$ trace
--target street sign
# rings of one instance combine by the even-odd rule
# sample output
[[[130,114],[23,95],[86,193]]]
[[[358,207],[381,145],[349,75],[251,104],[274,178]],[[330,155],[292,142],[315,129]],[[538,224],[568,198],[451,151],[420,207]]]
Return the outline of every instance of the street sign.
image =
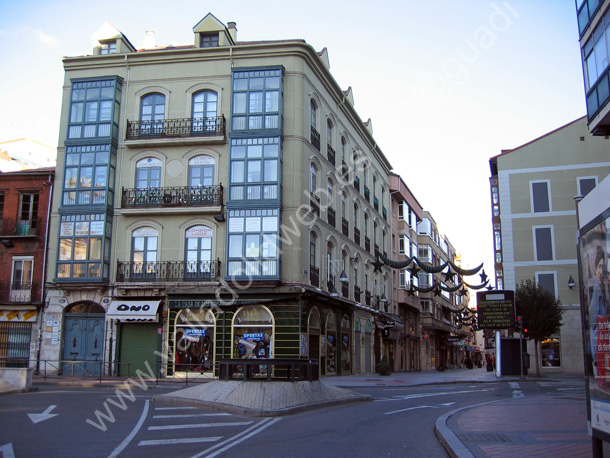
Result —
[[[495,290],[491,291],[477,292],[478,323],[479,329],[512,329],[515,324],[515,314],[514,291],[508,290]]]

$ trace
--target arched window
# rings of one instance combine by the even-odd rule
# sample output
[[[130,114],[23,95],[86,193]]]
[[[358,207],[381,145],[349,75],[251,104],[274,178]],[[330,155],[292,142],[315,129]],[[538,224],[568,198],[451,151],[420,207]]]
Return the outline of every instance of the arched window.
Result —
[[[315,130],[317,126],[317,107],[315,102],[312,98],[310,101],[310,123],[311,127]]]
[[[149,227],[142,227],[132,232],[132,254],[131,258],[132,264],[132,277],[139,278],[156,278],[158,269],[157,261],[158,245],[158,232],[155,228]]]
[[[165,95],[158,93],[152,93],[144,96],[141,100],[140,114],[141,130],[140,135],[158,135],[162,133],[163,127],[163,122],[165,118]]]
[[[358,228],[359,218],[358,220],[359,209],[357,203],[354,203],[354,215],[353,220],[354,226],[357,230]]]
[[[333,143],[333,125],[331,120],[329,119],[327,119],[327,133],[326,131],[327,137],[327,145],[331,147],[332,149]]]
[[[205,155],[200,155],[189,159],[189,174],[188,183],[190,187],[205,186],[212,186],[214,183],[215,161],[213,157]]]
[[[310,250],[309,254],[310,258],[310,267],[316,267],[316,255],[317,237],[314,231],[310,232]]]
[[[347,143],[345,137],[341,136],[341,154],[342,162],[346,163],[346,155]]]
[[[234,340],[233,355],[234,358],[273,358],[273,318],[271,312],[265,307],[258,305],[249,305],[238,310],[233,321]]]
[[[202,225],[197,225],[189,228],[185,233],[186,242],[185,245],[185,279],[211,279],[213,273],[212,258],[212,244],[213,232],[212,228]]]
[[[346,200],[345,193],[341,193],[341,215],[343,219],[347,219]]]
[[[136,188],[159,188],[161,185],[161,179],[162,161],[156,158],[149,157],[141,160],[136,163],[136,175],[135,182]]]
[[[331,180],[329,178],[327,181],[327,204],[329,208],[332,208],[333,206],[333,185]]]
[[[310,192],[313,193],[315,192],[317,185],[317,171],[316,167],[312,162],[310,165]]]
[[[193,97],[192,102],[192,131],[195,133],[212,132],[216,132],[216,121],[218,106],[218,96],[216,92],[208,90],[204,90],[196,93]]]
[[[214,364],[214,329],[215,319],[211,309],[192,309],[188,308],[181,311],[176,318],[175,327],[175,345],[176,371],[195,371],[197,372],[213,370]]]

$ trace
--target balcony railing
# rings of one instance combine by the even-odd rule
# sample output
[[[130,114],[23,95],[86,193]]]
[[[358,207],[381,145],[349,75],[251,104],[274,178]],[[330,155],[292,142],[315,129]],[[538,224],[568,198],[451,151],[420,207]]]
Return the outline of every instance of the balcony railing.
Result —
[[[171,138],[226,136],[226,121],[224,115],[215,117],[195,118],[169,119],[158,121],[128,121],[127,126],[126,139],[129,140]]]
[[[355,227],[354,228],[354,240],[357,245],[360,245],[360,232],[359,228]]]
[[[220,260],[214,261],[170,261],[148,262],[135,261],[125,262],[117,261],[116,282],[167,282],[190,281],[211,281],[219,279],[220,273]]]
[[[346,182],[348,182],[349,178],[349,167],[345,161],[342,161],[341,165],[340,172],[342,179]]]
[[[310,140],[313,146],[319,151],[320,151],[320,134],[313,125],[310,128],[310,132],[311,132],[310,136]]]
[[[312,193],[311,192],[310,199],[310,211],[316,214],[319,218],[320,214],[320,209],[319,204],[320,198]]]
[[[342,220],[342,234],[347,237],[349,237],[349,223],[347,219],[343,217]]]
[[[328,222],[333,228],[335,227],[336,219],[336,213],[334,209],[330,207],[327,210],[327,218]]]
[[[310,265],[310,282],[312,286],[319,287],[319,268]]]
[[[336,156],[334,148],[329,144],[327,144],[327,158],[330,163],[334,166],[335,166],[335,156]]]
[[[38,282],[28,283],[21,283],[17,282],[1,287],[0,288],[0,302],[7,303],[22,304],[36,302],[40,302],[40,285]],[[22,311],[18,313],[25,313]]]
[[[356,302],[360,302],[361,290],[359,286],[355,285],[354,286],[354,299]]]
[[[39,235],[40,221],[39,219],[24,220],[4,218],[0,221],[0,236],[34,236]]]
[[[223,202],[223,189],[222,185],[213,185],[215,186],[179,187],[157,188],[152,187],[148,188],[122,189],[122,198],[121,202],[122,208],[162,207],[183,206],[220,206]]]

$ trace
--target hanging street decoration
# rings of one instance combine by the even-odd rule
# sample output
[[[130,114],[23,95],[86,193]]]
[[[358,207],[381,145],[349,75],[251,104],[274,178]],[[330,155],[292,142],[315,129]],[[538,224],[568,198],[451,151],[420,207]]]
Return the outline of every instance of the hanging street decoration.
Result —
[[[407,292],[409,296],[413,296],[415,292],[428,293],[433,292],[435,296],[440,296],[443,292],[456,293],[461,296],[468,294],[468,289],[479,290],[486,288],[489,290],[493,289],[483,268],[483,263],[472,269],[464,269],[452,262],[448,261],[440,265],[436,266],[420,260],[415,256],[409,257],[404,261],[395,261],[380,253],[373,265],[376,271],[381,271],[381,266],[385,265],[394,269],[406,269],[410,272],[412,276],[417,276],[420,271],[433,274],[438,273],[443,273],[445,282],[453,282],[456,276],[455,286],[451,287],[439,282],[436,282],[433,278],[432,285],[425,287],[415,286],[412,281]],[[455,315],[456,323],[461,326],[470,326],[477,327],[477,320],[476,313],[466,306],[462,308],[450,311]],[[481,284],[471,284],[465,281],[463,277],[475,276],[478,272]]]

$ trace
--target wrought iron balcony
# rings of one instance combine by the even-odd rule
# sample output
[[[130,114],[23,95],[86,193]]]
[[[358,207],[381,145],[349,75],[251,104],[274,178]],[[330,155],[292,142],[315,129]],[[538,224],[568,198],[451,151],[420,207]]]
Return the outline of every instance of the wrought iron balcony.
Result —
[[[328,207],[327,212],[327,220],[330,225],[334,228],[336,223],[336,213],[334,209],[330,207]]]
[[[15,236],[17,237],[22,236],[35,236],[39,235],[39,230],[41,222],[40,219],[34,219],[26,220],[3,218],[0,222],[0,236],[6,237]]]
[[[372,305],[371,304],[371,292],[369,291],[365,291],[365,304],[368,306]]]
[[[347,237],[349,237],[349,223],[347,219],[343,217],[342,220],[342,234]]]
[[[310,265],[310,282],[312,286],[319,287],[319,268]]]
[[[4,303],[25,304],[35,302],[40,302],[40,285],[38,282],[28,283],[15,282],[0,288],[0,301]],[[27,311],[19,311],[18,313],[22,314],[27,313]],[[8,320],[11,320],[10,316]]]
[[[224,115],[214,117],[196,118],[169,119],[158,121],[128,121],[127,125],[126,140],[156,139],[167,138],[204,137],[211,137],[226,136],[226,121]]]
[[[223,189],[222,185],[213,185],[215,186],[179,187],[157,188],[152,187],[148,188],[138,188],[132,189],[122,188],[122,197],[121,202],[122,208],[163,207],[189,206],[193,207],[208,206],[221,206],[223,202]]]
[[[349,167],[345,161],[342,161],[340,172],[342,178],[346,183],[349,179]]]
[[[133,261],[125,262],[117,261],[117,267],[116,282],[168,282],[191,281],[214,281],[220,279],[220,260],[214,261],[165,261],[151,262]]]
[[[327,158],[330,163],[334,166],[335,166],[335,151],[333,147],[329,144],[327,144]]]
[[[349,283],[347,282],[343,282],[341,283],[342,297],[345,298],[349,298]]]
[[[313,125],[310,128],[311,133],[310,136],[310,140],[313,146],[319,151],[320,151],[320,134]]]

